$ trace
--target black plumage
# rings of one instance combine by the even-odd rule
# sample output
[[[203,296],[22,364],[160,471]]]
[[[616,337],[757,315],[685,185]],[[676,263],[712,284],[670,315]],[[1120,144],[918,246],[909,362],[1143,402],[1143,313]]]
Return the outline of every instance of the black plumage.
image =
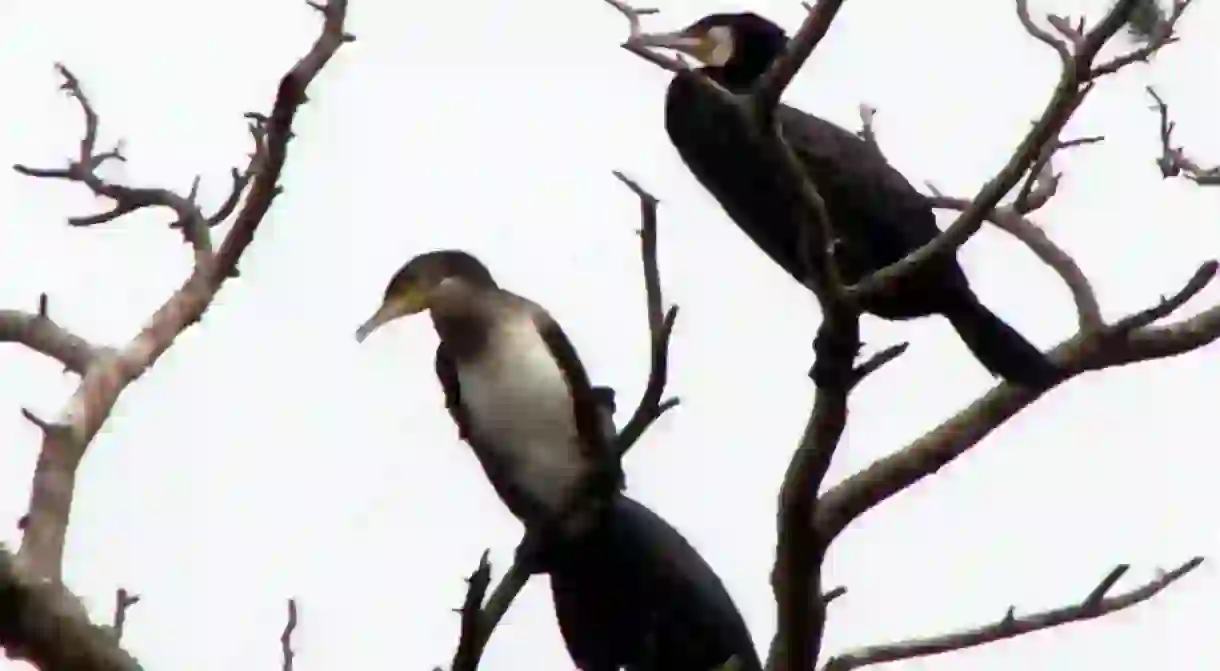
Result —
[[[800,282],[808,279],[799,243],[806,238],[823,245],[818,229],[802,234],[803,222],[818,220],[800,194],[801,184],[789,175],[776,143],[760,142],[747,120],[689,71],[674,76],[666,94],[665,127],[673,145],[694,176],[715,198],[733,221],[773,260]],[[845,281],[852,283],[918,249],[940,233],[931,203],[872,146],[848,130],[781,103],[776,112],[777,124],[824,201],[837,236],[835,255]],[[887,320],[902,320],[937,314],[945,316],[977,359],[992,373],[1022,385],[1042,388],[1061,375],[1039,350],[982,304],[972,290],[954,255],[924,265],[889,292],[872,298],[862,308]],[[684,51],[707,64],[699,70],[733,93],[746,94],[787,46],[788,38],[781,28],[754,13],[712,14],[675,33],[643,35],[642,43]]]
[[[595,530],[560,551],[549,572],[553,600],[560,629],[573,663],[582,671],[716,671],[732,656],[737,656],[740,671],[761,671],[760,661],[743,618],[715,572],[677,530],[644,505],[620,493]]]

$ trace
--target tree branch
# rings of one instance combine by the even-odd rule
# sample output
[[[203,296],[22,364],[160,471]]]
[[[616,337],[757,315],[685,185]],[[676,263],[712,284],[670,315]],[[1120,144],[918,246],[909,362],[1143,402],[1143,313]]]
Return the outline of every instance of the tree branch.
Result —
[[[114,611],[112,622],[112,629],[114,638],[116,642],[121,641],[122,637],[124,633],[128,610],[135,605],[141,600],[141,596],[131,594],[124,588],[120,588],[116,590]]]
[[[151,207],[165,207],[175,212],[186,239],[193,247],[197,263],[206,263],[212,255],[212,244],[207,222],[192,196],[184,197],[166,188],[136,188],[113,183],[101,178],[96,171],[109,160],[126,161],[120,145],[109,151],[99,153],[96,148],[100,119],[82,89],[78,78],[62,63],[55,67],[64,80],[61,88],[78,101],[84,115],[85,129],[78,155],[66,169],[39,169],[18,164],[13,166],[16,171],[24,175],[37,178],[66,180],[85,184],[96,196],[110,198],[115,203],[109,211],[87,216],[69,218],[68,223],[73,226],[86,227],[109,222],[138,210]]]
[[[0,310],[0,342],[10,342],[19,343],[35,351],[58,361],[64,365],[65,369],[82,376],[91,363],[99,359],[105,350],[70,332],[53,321],[44,311],[40,314],[33,314],[15,310]]]
[[[1147,62],[1164,47],[1178,41],[1175,31],[1177,24],[1193,0],[1175,0],[1168,16],[1154,18],[1151,22],[1144,18],[1144,31],[1140,31],[1141,14],[1146,14],[1149,6],[1156,8],[1156,0],[1137,0],[1135,10],[1129,14],[1128,29],[1137,33],[1144,32],[1138,37],[1144,42],[1143,46],[1095,67],[1092,72],[1092,76],[1096,77],[1116,72],[1124,67],[1137,62]]]
[[[42,671],[142,671],[139,663],[120,646],[113,630],[90,622],[79,600],[58,585],[45,582],[41,576],[32,576],[25,572],[6,549],[0,547],[0,644],[5,650],[9,659],[27,661]]]
[[[639,199],[641,212],[641,253],[646,292],[646,300],[651,347],[651,362],[649,376],[645,391],[633,415],[618,436],[617,445],[620,454],[625,454],[660,416],[681,402],[677,397],[663,400],[668,378],[668,354],[672,333],[679,307],[673,304],[662,316],[664,304],[657,258],[657,209],[659,201],[650,193],[620,171],[613,171],[614,176],[626,185]]]
[[[287,603],[287,616],[285,626],[281,634],[280,638],[282,662],[282,671],[293,671],[295,654],[292,648],[292,637],[298,624],[298,613],[297,604],[295,599],[290,598]]]
[[[1079,327],[1083,332],[1101,328],[1103,322],[1098,300],[1090,282],[1074,259],[1065,251],[1051,240],[1039,226],[1019,213],[1011,206],[1000,206],[988,213],[987,220],[1025,244],[1041,261],[1049,266],[1058,274],[1070,291],[1076,307]],[[962,211],[969,207],[969,200],[944,196],[935,196],[930,199],[934,207]]]
[[[756,113],[764,125],[771,125],[774,112],[784,91],[828,31],[844,0],[819,0],[809,11],[801,27],[789,42],[784,54],[772,64],[768,71],[753,89],[752,96]]]
[[[1158,575],[1154,580],[1127,592],[1106,597],[1107,593],[1129,568],[1126,564],[1119,565],[1106,576],[1085,599],[1075,604],[1016,618],[1013,606],[999,621],[984,626],[933,636],[865,647],[834,657],[824,666],[823,671],[846,671],[872,665],[940,654],[979,646],[1062,625],[1098,618],[1149,600],[1170,585],[1203,563],[1203,557],[1196,557],[1169,572]]]
[[[944,254],[951,254],[978,230],[987,216],[1046,152],[1046,146],[1057,138],[1063,127],[1083,102],[1098,75],[1091,70],[1093,60],[1109,39],[1126,24],[1128,16],[1140,0],[1119,0],[1106,16],[1091,30],[1072,42],[1072,48],[1035,25],[1029,17],[1027,0],[1016,0],[1018,16],[1026,30],[1037,39],[1053,46],[1064,62],[1059,82],[1042,115],[1023,139],[1003,169],[978,192],[966,210],[939,236],[899,261],[874,273],[847,289],[856,300],[876,292],[884,292],[927,259]]]
[[[462,607],[459,611],[461,618],[459,641],[451,665],[451,671],[475,671],[487,638],[480,631],[489,631],[493,627],[484,629],[483,602],[490,583],[491,575],[491,566],[489,560],[489,551],[484,550],[476,569],[467,579],[468,587]]]
[[[16,561],[31,576],[59,585],[62,581],[62,559],[77,470],[87,447],[102,426],[122,391],[149,369],[183,331],[201,318],[224,281],[233,274],[238,260],[270,206],[284,162],[293,118],[305,99],[305,90],[342,43],[355,39],[342,31],[347,0],[332,0],[328,5],[312,5],[324,14],[324,28],[310,50],[281,80],[271,116],[254,133],[256,146],[251,189],[219,249],[213,254],[208,236],[209,223],[189,199],[161,189],[138,189],[110,184],[97,177],[93,171],[106,159],[119,157],[118,151],[96,156],[97,117],[71,73],[61,67],[66,87],[81,103],[87,122],[79,156],[67,170],[53,171],[17,167],[24,174],[81,181],[96,193],[112,198],[117,203],[110,219],[142,207],[165,206],[177,211],[196,252],[194,269],[186,281],[152,316],[143,329],[122,350],[102,352],[94,348],[91,359],[73,361],[85,370],[79,386],[56,420],[41,423],[44,435],[32,485],[29,511],[25,518],[24,537]],[[267,144],[259,150],[263,131]]]
[[[814,525],[824,537],[833,539],[851,522],[897,493],[934,473],[964,453],[1005,422],[1045,393],[1002,383],[963,410],[897,452],[879,459],[823,494],[814,518]],[[1220,304],[1179,323],[1157,328],[1142,326],[1152,316],[1159,318],[1168,314],[1199,292],[1215,274],[1217,265],[1209,261],[1198,270],[1187,285],[1175,295],[1150,308],[1098,331],[1076,335],[1057,346],[1049,355],[1065,372],[1065,381],[1084,372],[1171,356],[1196,349],[1220,339]]]
[[[657,66],[672,72],[679,72],[690,68],[682,61],[676,57],[670,56],[656,52],[639,43],[638,37],[642,33],[640,17],[653,14],[660,13],[656,8],[645,8],[637,9],[619,0],[604,0],[623,15],[629,22],[629,37],[621,46],[628,51],[641,58]]]
[[[1102,326],[1100,307],[1090,282],[1074,259],[1048,237],[1038,225],[1023,215],[1041,208],[1056,195],[1062,175],[1053,171],[1051,159],[1056,152],[1070,147],[1096,143],[1104,140],[1099,136],[1054,142],[1031,171],[1025,185],[1011,206],[996,206],[986,215],[985,219],[1024,243],[1040,260],[1052,268],[1066,284],[1077,308],[1079,328],[1083,331],[1096,330]],[[946,196],[929,183],[934,195],[928,198],[934,208],[955,210],[961,212],[967,211],[972,203],[968,199]],[[872,124],[876,109],[861,105],[862,128],[857,134],[877,150],[882,152]]]
[[[1220,186],[1220,165],[1204,167],[1187,156],[1183,147],[1173,145],[1172,134],[1177,124],[1170,119],[1168,106],[1153,88],[1149,85],[1146,89],[1155,104],[1152,109],[1158,112],[1160,119],[1160,136],[1162,152],[1157,162],[1164,178],[1183,176],[1201,186]]]

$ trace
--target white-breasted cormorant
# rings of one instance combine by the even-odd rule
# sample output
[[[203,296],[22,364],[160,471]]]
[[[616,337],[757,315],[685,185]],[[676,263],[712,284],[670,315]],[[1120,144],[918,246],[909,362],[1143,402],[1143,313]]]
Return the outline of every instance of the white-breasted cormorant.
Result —
[[[620,462],[614,450],[613,389],[593,386],[559,325],[539,305],[499,288],[484,265],[466,252],[447,250],[420,255],[406,264],[389,283],[380,309],[356,332],[359,340],[396,318],[428,310],[441,340],[436,357],[436,371],[445,393],[445,403],[463,439],[471,445],[502,502],[531,530],[548,522],[566,496],[608,463],[618,483],[608,502],[566,529],[562,538],[543,538],[544,556],[531,569],[549,574],[558,624],[571,658],[585,671],[714,671],[735,655],[742,671],[762,671],[757,654],[741,615],[716,574],[680,534],[647,507],[618,493],[623,485]]]
[[[733,220],[773,260],[800,282],[808,279],[800,244],[807,239],[823,245],[820,231],[801,232],[802,222],[818,220],[779,156],[778,142],[758,142],[747,120],[689,71],[676,74],[667,91],[665,127],[682,160]],[[781,103],[776,111],[776,122],[822,198],[836,233],[835,257],[844,282],[853,283],[917,250],[940,234],[931,202],[892,166],[876,148],[844,128]],[[978,301],[954,255],[947,255],[904,277],[891,292],[873,296],[860,307],[887,320],[903,320],[934,314],[944,315],[978,360],[994,374],[1024,386],[1043,388],[1059,377],[1060,373],[1037,348]],[[641,44],[679,50],[703,62],[700,71],[734,94],[747,94],[786,48],[789,38],[779,26],[753,13],[709,14],[680,32],[640,35]]]
[[[359,341],[381,326],[400,317],[428,311],[440,340],[435,361],[447,406],[462,438],[471,446],[498,496],[531,534],[548,533],[536,537],[537,562],[559,537],[550,535],[557,516],[568,513],[574,496],[586,497],[577,515],[569,515],[558,530],[563,537],[575,537],[593,527],[608,497],[624,486],[619,457],[602,429],[597,399],[575,350],[558,323],[537,303],[499,288],[488,269],[472,255],[459,250],[441,250],[418,255],[401,268],[388,283],[380,309],[356,332]],[[589,488],[608,490],[598,497]]]

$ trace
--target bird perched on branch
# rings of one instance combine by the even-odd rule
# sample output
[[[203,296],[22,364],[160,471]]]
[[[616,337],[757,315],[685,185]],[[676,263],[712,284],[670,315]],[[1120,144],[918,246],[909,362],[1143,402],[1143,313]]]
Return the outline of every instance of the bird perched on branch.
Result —
[[[596,395],[575,350],[558,323],[540,305],[498,287],[489,270],[471,254],[456,250],[438,250],[414,257],[395,274],[387,286],[381,306],[357,331],[358,342],[393,319],[428,311],[440,340],[434,365],[444,393],[446,405],[464,440],[471,446],[499,498],[525,526],[527,540],[532,538],[535,566],[544,564],[551,548],[562,539],[576,537],[594,527],[607,499],[624,487],[620,460],[603,428]],[[582,499],[573,509],[574,497]]]
[[[774,261],[802,284],[809,278],[801,243],[826,244],[820,230],[801,231],[807,222],[819,221],[800,191],[804,185],[786,168],[779,143],[760,138],[751,121],[691,71],[677,73],[667,91],[665,111],[666,130],[679,155],[702,186],[710,192],[733,221]],[[853,283],[917,250],[940,234],[929,199],[914,188],[874,147],[848,130],[781,103],[775,112],[776,124],[822,198],[836,235],[834,255],[844,282]],[[1042,388],[1058,377],[1060,372],[1033,345],[978,301],[954,255],[943,255],[906,276],[888,293],[872,296],[860,306],[872,314],[893,321],[938,314],[945,316],[977,359],[994,374],[1024,386]],[[789,38],[779,26],[753,13],[710,14],[678,32],[641,35],[640,44],[680,51],[703,62],[699,71],[734,94],[748,94],[786,48]]]
[[[729,658],[736,657],[738,671],[761,671],[761,663],[742,616],[716,573],[678,531],[645,505],[619,493],[593,530],[559,549],[548,569],[553,601],[561,633],[575,666],[583,671],[713,671],[722,667]],[[603,431],[609,438],[616,434],[613,418],[615,393],[609,387],[596,387]]]

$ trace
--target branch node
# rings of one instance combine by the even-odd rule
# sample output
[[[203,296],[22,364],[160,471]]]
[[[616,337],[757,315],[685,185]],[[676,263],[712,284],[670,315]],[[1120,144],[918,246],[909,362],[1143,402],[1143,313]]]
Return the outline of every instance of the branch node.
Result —
[[[1099,608],[1106,595],[1130,568],[1130,564],[1119,564],[1107,574],[1089,594],[1082,603],[1083,607],[1090,610],[1095,610]]]
[[[59,437],[70,431],[70,427],[66,425],[46,421],[35,414],[32,410],[23,407],[20,411],[23,418],[35,426],[45,435],[51,437]]]

